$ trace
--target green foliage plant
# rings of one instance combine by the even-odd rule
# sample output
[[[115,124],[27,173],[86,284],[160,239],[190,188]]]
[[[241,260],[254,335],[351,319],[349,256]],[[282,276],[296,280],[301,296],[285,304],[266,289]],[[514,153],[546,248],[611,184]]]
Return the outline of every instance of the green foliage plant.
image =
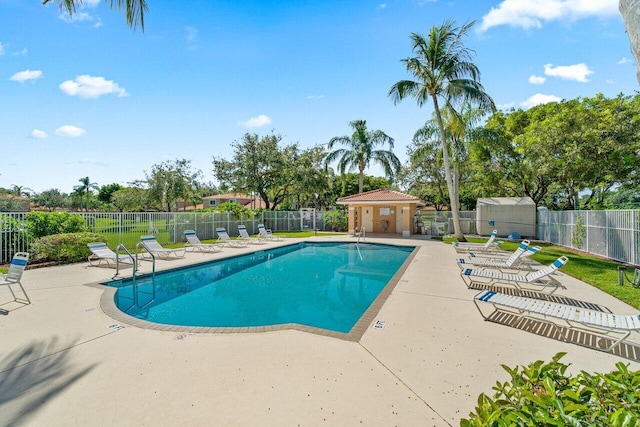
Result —
[[[54,262],[62,264],[85,261],[90,254],[87,244],[94,242],[104,242],[104,238],[98,234],[86,232],[78,233],[65,233],[54,235],[45,236],[38,239],[32,244],[32,250],[36,262]]]
[[[86,223],[82,216],[66,212],[31,212],[25,216],[26,225],[32,237],[37,238],[49,235],[64,233],[70,233],[88,231]]]
[[[483,393],[479,396],[475,410],[466,418],[461,419],[460,427],[546,426],[640,426],[640,371],[629,371],[627,365],[618,362],[614,371],[604,374],[593,374],[583,371],[572,377],[565,373],[569,365],[559,362],[566,353],[557,353],[549,363],[539,360],[528,365],[512,368],[502,365],[509,375],[511,380],[502,383],[498,381],[493,388],[494,394],[492,398]]]
[[[572,236],[571,240],[573,248],[582,249],[583,242],[586,236],[586,229],[582,215],[578,215],[576,219],[575,225]]]
[[[346,230],[348,223],[348,218],[344,211],[336,209],[328,211],[323,214],[323,219],[326,224],[330,225],[333,231],[339,231]]]
[[[219,205],[217,210],[220,212],[231,212],[233,216],[237,219],[246,218],[250,218],[253,216],[253,212],[248,208],[244,206],[234,202],[226,202]]]

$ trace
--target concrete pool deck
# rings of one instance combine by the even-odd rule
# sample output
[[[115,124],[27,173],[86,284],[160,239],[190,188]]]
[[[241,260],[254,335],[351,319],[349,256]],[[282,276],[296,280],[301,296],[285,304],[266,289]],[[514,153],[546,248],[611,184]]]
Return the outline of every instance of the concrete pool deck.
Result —
[[[439,241],[368,237],[369,241],[416,245],[421,247],[374,319],[387,322],[381,330],[370,325],[359,341],[349,341],[296,330],[278,330],[255,333],[191,333],[143,329],[116,321],[101,309],[100,302],[105,288],[94,284],[112,277],[115,269],[87,267],[88,263],[28,270],[22,278],[33,304],[12,310],[0,318],[0,425],[44,426],[98,425],[256,425],[279,426],[351,425],[386,426],[395,425],[454,426],[474,408],[479,393],[492,394],[491,386],[508,378],[501,365],[522,365],[541,359],[547,361],[558,352],[568,352],[562,361],[571,364],[569,371],[610,372],[620,360],[635,370],[640,369],[637,361],[540,336],[525,331],[483,321],[472,300],[477,291],[467,289],[459,275],[454,248]],[[568,288],[557,293],[603,305],[618,313],[637,313],[635,309],[598,290],[561,273],[557,277]],[[184,260],[158,262],[158,270],[290,243],[295,239],[238,249],[228,248],[216,254],[188,253]],[[0,286],[0,304],[10,299],[9,291]],[[346,237],[316,237],[320,241]],[[126,326],[117,331],[113,324]],[[150,271],[148,263],[141,270]]]

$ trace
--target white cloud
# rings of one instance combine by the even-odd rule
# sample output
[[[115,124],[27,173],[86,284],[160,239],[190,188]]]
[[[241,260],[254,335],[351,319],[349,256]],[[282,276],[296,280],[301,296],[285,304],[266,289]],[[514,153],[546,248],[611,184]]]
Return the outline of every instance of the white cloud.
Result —
[[[515,104],[512,102],[508,102],[510,103],[501,104],[497,104],[496,107],[499,110],[509,110],[515,107]]]
[[[93,28],[99,28],[103,26],[101,18],[98,17],[93,25]]]
[[[4,55],[5,53],[4,47],[2,43],[0,41],[0,56]]]
[[[103,77],[92,76],[88,75],[80,75],[73,81],[69,80],[60,84],[59,87],[64,93],[70,96],[78,96],[82,98],[96,98],[106,94],[115,94],[119,97],[129,96],[126,90],[113,81],[107,80]]]
[[[324,95],[309,95],[308,94],[307,99],[322,99],[326,96]]]
[[[43,131],[38,129],[34,129],[31,133],[30,136],[31,138],[36,139],[45,139],[49,136],[48,135],[47,133]]]
[[[520,103],[520,106],[526,109],[528,109],[534,106],[554,102],[558,102],[562,100],[554,95],[549,95],[537,93],[537,94],[533,95],[525,101]]]
[[[265,115],[258,115],[260,116],[250,118],[250,119],[244,122],[238,122],[238,125],[241,126],[252,128],[260,127],[271,124],[271,118]]]
[[[490,11],[484,15],[479,30],[485,31],[492,27],[503,25],[522,28],[526,30],[533,28],[542,28],[543,22],[558,21],[571,21],[592,17],[606,17],[619,15],[618,8],[618,0],[504,0],[496,7],[492,7]]]
[[[381,9],[385,9],[387,8],[387,4],[386,3],[383,3],[379,4],[378,8]]]
[[[93,21],[94,18],[89,13],[83,12],[77,12],[72,15],[72,16],[65,12],[66,13],[62,13],[57,17],[67,23],[82,22]]]
[[[618,62],[619,65],[622,65],[633,62],[628,58],[624,57],[623,57]]]
[[[544,84],[546,80],[546,78],[541,76],[531,75],[528,80],[530,82],[528,83],[539,85]]]
[[[587,76],[595,73],[588,68],[587,64],[581,63],[577,64],[568,66],[558,66],[554,67],[552,64],[547,64],[544,66],[545,72],[544,70],[545,75],[555,77],[559,77],[564,80],[573,80],[584,83],[588,82]]]
[[[55,130],[55,134],[59,136],[72,137],[78,137],[82,135],[87,132],[83,129],[72,125],[64,125]]]
[[[191,26],[185,26],[186,38],[187,42],[190,43],[194,43],[198,41],[198,30],[195,28]]]
[[[24,70],[26,71],[21,71],[14,74],[9,78],[9,80],[18,82],[22,83],[29,80],[36,80],[43,77],[43,73],[41,70]]]
[[[83,6],[91,8],[95,8],[96,7],[100,4],[101,0],[84,0],[83,2]]]
[[[611,79],[606,79],[605,83],[608,84],[613,85],[611,84],[615,84],[615,81]]]
[[[110,165],[109,164],[103,161],[89,158],[84,158],[78,161],[79,164],[91,164],[93,165],[106,167]]]
[[[28,50],[25,48],[22,49],[22,50],[15,52],[12,53],[13,56],[26,56],[28,54]]]

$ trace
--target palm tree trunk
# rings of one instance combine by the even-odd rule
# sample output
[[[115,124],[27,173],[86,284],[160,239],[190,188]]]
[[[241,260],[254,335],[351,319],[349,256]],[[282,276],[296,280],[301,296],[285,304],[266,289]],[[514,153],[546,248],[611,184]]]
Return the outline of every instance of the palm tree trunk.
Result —
[[[359,166],[359,194],[363,192],[363,184],[364,170],[364,166]]]
[[[436,95],[431,95],[434,105],[438,125],[440,133],[443,152],[443,160],[445,172],[445,178],[449,193],[452,218],[453,218],[454,234],[458,241],[466,241],[466,240],[461,230],[459,218],[459,205],[457,189],[453,181],[447,142],[446,139],[446,134]]]

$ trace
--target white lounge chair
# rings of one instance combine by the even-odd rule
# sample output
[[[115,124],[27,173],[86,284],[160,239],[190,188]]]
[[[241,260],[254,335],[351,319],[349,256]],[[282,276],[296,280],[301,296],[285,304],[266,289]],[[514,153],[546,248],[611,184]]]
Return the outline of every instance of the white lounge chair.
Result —
[[[532,285],[544,288],[548,287],[552,288],[551,293],[555,292],[558,287],[563,287],[561,283],[549,275],[556,271],[568,262],[568,257],[561,256],[551,264],[539,270],[530,272],[526,274],[520,274],[504,273],[498,270],[465,268],[460,273],[468,288],[473,288],[472,284],[477,283],[491,286],[498,283],[512,285],[519,289],[526,289],[522,285]]]
[[[525,253],[529,246],[530,241],[526,240],[523,240],[518,247],[508,258],[502,259],[492,259],[489,257],[481,259],[474,257],[469,259],[459,258],[457,262],[460,268],[464,268],[471,266],[475,268],[479,267],[486,268],[494,268],[498,269],[503,268],[511,268],[516,269],[519,267],[516,267],[521,256]]]
[[[250,236],[248,233],[245,225],[238,225],[239,236],[238,236],[240,240],[247,242],[251,244],[262,244],[266,243],[266,239],[261,236],[255,237]]]
[[[191,230],[185,230],[184,233],[185,237],[187,240],[185,247],[190,248],[195,252],[196,251],[203,253],[221,252],[221,246],[217,244],[206,244],[201,242],[197,235],[195,231]]]
[[[141,244],[147,252],[158,258],[163,259],[168,259],[172,257],[178,258],[182,258],[185,256],[186,250],[185,248],[179,248],[171,249],[163,248],[156,239],[155,236],[147,235],[149,236],[141,236]]]
[[[454,242],[453,246],[456,251],[460,253],[464,253],[472,251],[487,252],[499,251],[498,245],[502,243],[501,241],[496,241],[497,234],[497,230],[494,229],[486,243],[460,242]]]
[[[507,295],[489,290],[482,292],[475,296],[474,303],[485,320],[492,320],[492,315],[497,311],[504,311],[519,315],[520,319],[514,326],[518,325],[524,319],[531,318],[544,321],[554,326],[564,341],[568,341],[567,330],[575,329],[607,335],[619,333],[621,337],[613,339],[611,345],[597,346],[600,340],[596,340],[596,345],[582,344],[599,350],[610,351],[623,341],[634,331],[640,331],[640,315],[625,315],[615,314],[547,301],[524,297]],[[482,311],[479,302],[485,302],[493,305],[494,311],[487,315]],[[560,326],[547,318],[559,319],[565,321],[567,326]]]
[[[6,285],[9,289],[13,297],[13,301],[26,305],[31,304],[31,302],[21,282],[21,278],[28,262],[29,254],[25,252],[16,252],[13,257],[9,268],[7,274],[0,274],[0,286]],[[24,297],[18,297],[10,285],[17,284],[20,288]]]
[[[241,240],[235,240],[231,239],[227,232],[225,228],[221,227],[216,228],[216,232],[218,236],[218,241],[222,244],[227,245],[233,247],[244,247],[248,245],[248,242]]]
[[[126,255],[117,254],[108,247],[106,243],[100,242],[86,244],[91,253],[88,258],[89,264],[92,266],[100,266],[104,261],[108,265],[115,264],[117,262],[124,264],[132,265],[133,263],[130,257]]]
[[[259,224],[258,227],[259,235],[268,240],[279,241],[283,239],[281,236],[278,236],[273,234],[271,229],[267,229],[264,225],[265,224]]]

